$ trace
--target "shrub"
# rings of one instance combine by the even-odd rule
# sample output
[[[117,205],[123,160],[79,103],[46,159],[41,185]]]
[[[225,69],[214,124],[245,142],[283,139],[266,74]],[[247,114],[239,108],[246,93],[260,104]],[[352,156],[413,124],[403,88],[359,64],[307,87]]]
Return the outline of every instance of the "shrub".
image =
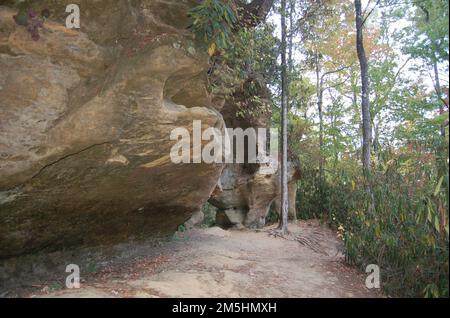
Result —
[[[437,180],[436,170],[430,165],[421,163],[419,158],[402,155],[387,161],[372,176],[373,190],[375,197],[376,211],[367,212],[369,199],[359,169],[344,169],[336,171],[334,175],[328,174],[325,190],[324,214],[321,214],[318,208],[321,198],[311,190],[300,189],[299,216],[303,218],[320,217],[328,220],[334,228],[340,228],[339,233],[344,241],[347,262],[365,269],[368,264],[376,264],[380,266],[384,291],[391,295],[406,297],[448,297],[449,271],[448,176]],[[302,184],[310,189],[315,189],[314,184],[318,182],[317,175],[304,174]]]
[[[212,227],[216,225],[216,213],[217,209],[209,203],[207,202],[203,205],[202,210],[204,214],[204,219],[198,226],[203,228],[207,228]]]

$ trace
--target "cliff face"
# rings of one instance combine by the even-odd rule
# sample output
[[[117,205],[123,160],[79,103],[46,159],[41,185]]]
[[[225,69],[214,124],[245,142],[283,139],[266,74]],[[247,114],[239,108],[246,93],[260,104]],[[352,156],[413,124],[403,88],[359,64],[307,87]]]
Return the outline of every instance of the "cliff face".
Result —
[[[222,171],[222,165],[191,164],[176,165],[171,162],[169,154],[175,141],[170,141],[170,132],[177,127],[192,129],[193,120],[201,120],[203,125],[224,129],[223,117],[212,107],[206,88],[207,57],[197,49],[186,29],[189,23],[186,13],[195,1],[163,1],[155,0],[131,1],[85,0],[43,1],[25,1],[37,9],[50,8],[51,15],[40,32],[40,39],[35,42],[25,27],[16,24],[13,18],[17,11],[10,0],[0,7],[0,259],[43,249],[114,242],[141,236],[158,236],[173,232],[177,226],[187,220],[209,197]],[[70,3],[80,4],[81,13],[81,30],[65,29],[65,6]]]
[[[198,211],[208,199],[219,208],[218,223],[224,226],[232,225],[261,226],[270,206],[279,194],[278,167],[242,164],[223,165],[219,164],[173,164],[169,152],[176,141],[170,141],[171,132],[177,128],[186,128],[193,137],[193,120],[201,120],[204,129],[211,126],[223,131],[226,125],[231,128],[268,127],[268,117],[239,118],[235,103],[211,98],[207,89],[208,55],[194,43],[192,35],[187,29],[190,23],[186,12],[198,2],[194,0],[24,0],[2,0],[0,8],[0,259],[43,250],[53,250],[83,245],[111,244],[132,238],[164,236],[171,233]],[[14,18],[20,12],[39,11],[49,9],[38,37]],[[80,5],[81,29],[77,30],[65,28],[66,6],[73,3]],[[261,97],[268,97],[265,88],[261,85]],[[292,196],[295,202],[295,183]],[[246,96],[245,91],[236,93]]]

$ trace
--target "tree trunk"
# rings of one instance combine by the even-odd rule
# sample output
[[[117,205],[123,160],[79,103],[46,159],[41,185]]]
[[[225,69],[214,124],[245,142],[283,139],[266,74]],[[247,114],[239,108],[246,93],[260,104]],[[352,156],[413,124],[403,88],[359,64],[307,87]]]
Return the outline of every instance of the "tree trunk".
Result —
[[[448,175],[448,150],[446,146],[446,135],[445,124],[441,124],[440,127],[441,142],[437,150],[437,160],[438,180]],[[436,92],[439,102],[439,111],[441,115],[444,113],[444,104],[442,94],[442,90],[438,70],[438,64],[435,58],[433,64],[435,79],[435,88]]]
[[[372,163],[371,162],[371,145],[372,133],[371,122],[370,103],[369,86],[368,63],[364,46],[363,21],[361,0],[355,0],[355,10],[356,20],[357,40],[356,38],[357,53],[360,64],[362,88],[362,100],[361,104],[362,110],[363,149],[363,156],[362,154],[364,174],[366,179],[366,191],[369,198],[369,204],[368,211],[369,213],[375,211],[375,200],[371,182]]]
[[[287,174],[288,162],[287,158],[288,152],[288,116],[287,93],[287,75],[286,48],[287,44],[286,33],[286,0],[281,0],[281,33],[282,31],[281,40],[281,99],[282,121],[281,125],[282,127],[282,145],[281,168],[281,214],[279,226],[279,230],[285,235],[288,231],[288,211],[289,207],[288,194],[288,172]]]
[[[442,90],[440,82],[438,67],[438,60],[435,54],[434,53],[433,59],[432,57],[435,82],[435,89],[437,97],[439,101],[439,108],[440,114],[444,114],[444,107],[445,103],[443,100],[442,95]],[[428,10],[427,10],[425,6],[419,4],[418,7],[424,12],[425,16],[425,23],[428,24],[430,23],[430,14]],[[445,127],[443,124],[440,128],[440,132],[441,136],[445,139]],[[433,49],[435,46],[436,48],[435,41],[431,40]]]
[[[316,86],[317,102],[319,117],[319,142],[320,150],[322,153],[323,147],[324,132],[323,113],[323,82],[320,75],[320,64],[319,59],[317,51],[315,54],[315,58],[316,82]],[[322,159],[320,165],[322,169],[323,164]]]
[[[446,137],[445,124],[441,124],[440,129],[441,142],[437,149],[436,158],[437,169],[438,175],[438,180],[448,175],[448,150],[446,146]],[[437,97],[439,104],[439,113],[442,115],[444,112],[444,105],[446,105],[442,95],[443,95],[441,86],[440,82],[438,66],[438,59],[435,54],[432,59],[435,80],[435,89]],[[425,13],[425,23],[428,24],[430,23],[430,14],[426,7],[419,5],[420,9]],[[432,47],[436,47],[434,40],[432,40]]]
[[[357,39],[356,44],[358,57],[360,64],[362,88],[362,100],[363,146],[363,164],[365,173],[371,174],[371,159],[371,121],[369,91],[368,63],[364,46],[363,23],[361,0],[355,0],[356,21]]]
[[[288,81],[287,85],[288,89],[287,97],[288,111],[292,109],[292,101],[290,91],[290,87],[293,77],[294,64],[293,57],[293,50],[294,28],[294,10],[295,2],[294,0],[290,0],[289,3],[289,30],[288,57]]]
[[[444,104],[442,95],[442,90],[440,82],[438,67],[438,64],[435,58],[433,64],[433,65],[435,80],[435,88],[436,92],[439,102],[439,111],[441,115],[444,113]],[[442,124],[440,128],[441,137],[445,139],[446,135],[445,130],[445,125]]]
[[[334,154],[334,158],[333,171],[336,172],[336,170],[339,160],[339,154],[337,148],[337,139],[335,134],[333,134],[333,138]],[[333,129],[337,129],[337,115],[332,115],[331,120],[331,122]]]
[[[319,148],[320,152],[319,165],[319,187],[320,197],[323,198],[324,194],[324,160],[323,155],[324,151],[324,133],[323,110],[323,81],[321,77],[321,71],[319,57],[317,52],[315,52],[315,61],[316,83],[317,105],[318,109],[319,119]],[[322,205],[323,200],[322,199],[319,208],[322,215],[324,212],[323,203]]]

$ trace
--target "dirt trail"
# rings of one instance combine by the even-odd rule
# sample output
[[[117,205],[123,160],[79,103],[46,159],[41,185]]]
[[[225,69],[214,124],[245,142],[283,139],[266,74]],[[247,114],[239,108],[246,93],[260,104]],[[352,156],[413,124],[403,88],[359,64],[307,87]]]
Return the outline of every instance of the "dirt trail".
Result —
[[[157,255],[146,256],[142,252],[140,257],[123,256],[105,266],[95,274],[83,276],[81,289],[53,291],[46,286],[25,296],[32,297],[381,297],[379,293],[367,290],[364,283],[365,275],[344,264],[341,249],[341,244],[331,230],[314,222],[300,222],[296,225],[290,224],[290,230],[301,235],[320,248],[321,252],[298,242],[272,237],[265,231],[258,232],[246,230],[225,231],[219,228],[197,229],[184,233],[175,240],[162,248]]]

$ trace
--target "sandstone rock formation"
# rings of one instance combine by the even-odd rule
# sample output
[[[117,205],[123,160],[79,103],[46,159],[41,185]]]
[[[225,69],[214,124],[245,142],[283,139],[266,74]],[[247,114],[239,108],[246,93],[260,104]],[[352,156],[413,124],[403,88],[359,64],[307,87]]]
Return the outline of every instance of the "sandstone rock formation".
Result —
[[[224,226],[261,226],[269,208],[278,194],[277,166],[257,164],[228,165],[225,170],[222,164],[172,164],[169,151],[176,141],[169,140],[172,130],[181,126],[192,132],[193,120],[201,120],[203,128],[212,127],[222,130],[226,127],[268,127],[268,113],[242,118],[236,115],[236,102],[248,97],[246,85],[256,81],[250,78],[230,101],[212,97],[208,94],[206,72],[209,68],[207,53],[197,47],[187,27],[191,24],[186,12],[198,2],[194,0],[116,0],[112,6],[110,0],[23,0],[3,0],[0,10],[0,259],[43,250],[53,250],[83,245],[109,244],[133,238],[163,236],[174,232],[181,223],[191,227],[202,218],[201,207],[208,199],[219,208],[218,221]],[[17,24],[13,17],[18,11],[17,5],[36,11],[51,9],[38,40],[32,38],[26,27]],[[78,4],[81,10],[81,30],[65,28],[66,6],[73,3]],[[259,97],[268,97],[265,85],[260,85]]]
[[[38,41],[33,41],[24,27],[16,24],[12,18],[16,11],[12,6],[15,1],[8,1],[0,8],[0,259],[34,251],[89,244],[110,243],[144,235],[158,236],[173,232],[207,200],[221,174],[222,165],[173,165],[169,156],[171,146],[176,142],[169,140],[171,130],[177,127],[192,128],[192,120],[201,120],[204,125],[223,129],[224,123],[221,115],[213,108],[206,87],[207,56],[197,50],[187,29],[189,22],[186,12],[196,1],[158,0],[127,1],[85,0],[52,1],[48,0],[24,1],[38,8],[51,8],[51,15]],[[64,28],[65,6],[70,3],[79,4],[82,12],[80,31]]]
[[[259,228],[263,227],[271,206],[280,214],[280,182],[279,167],[277,162],[272,161],[267,164],[261,164],[256,171],[249,170],[247,166],[242,164],[231,164],[226,166],[220,179],[219,184],[214,191],[209,202],[218,208],[216,221],[219,226],[226,228],[235,227],[239,228],[242,227]],[[292,165],[289,166],[289,218],[295,220],[296,218],[296,209],[295,205],[297,189],[297,182],[299,178],[298,170]]]
[[[216,223],[223,228],[237,227],[262,228],[265,224],[265,220],[272,205],[279,211],[280,191],[279,161],[269,157],[264,159],[262,163],[226,164],[217,186],[212,194],[209,202],[218,209],[216,216]],[[233,97],[227,100],[221,110],[228,128],[269,128],[270,118],[270,112],[264,110],[266,105],[269,105],[269,94],[262,80],[258,78],[249,78],[235,93]],[[289,187],[290,215],[291,219],[296,219],[295,205],[297,189],[297,181],[299,177],[298,169],[292,164],[289,168]],[[253,87],[255,93],[262,98],[263,105],[255,105],[248,93],[250,91],[249,86]],[[244,111],[244,115],[236,116],[237,111]],[[247,109],[242,110],[241,104],[246,105]]]

